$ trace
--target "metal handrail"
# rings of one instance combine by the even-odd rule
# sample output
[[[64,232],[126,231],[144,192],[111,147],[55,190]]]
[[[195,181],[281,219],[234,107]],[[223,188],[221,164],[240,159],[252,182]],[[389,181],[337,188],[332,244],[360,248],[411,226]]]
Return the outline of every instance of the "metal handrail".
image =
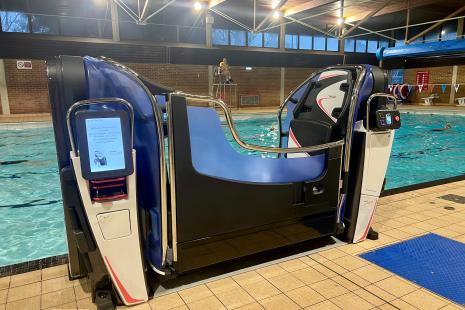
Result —
[[[66,118],[68,133],[70,141],[71,149],[76,157],[78,153],[75,146],[73,131],[71,124],[71,114],[78,108],[83,106],[87,106],[95,104],[116,103],[122,104],[127,107],[130,113],[131,117],[131,149],[133,148],[133,144],[134,138],[133,140],[134,126],[134,113],[132,105],[127,101],[123,99],[119,98],[99,98],[95,99],[92,99],[77,101],[68,109],[67,113]]]
[[[234,139],[238,145],[245,149],[253,151],[265,152],[272,153],[292,153],[313,152],[335,147],[344,145],[344,141],[343,139],[333,142],[312,146],[303,147],[295,148],[284,148],[268,147],[250,144],[242,141],[237,132],[233,121],[231,112],[227,106],[222,100],[206,96],[195,95],[182,92],[177,92],[174,94],[195,100],[213,103],[221,107],[225,114],[226,120],[229,128]]]
[[[384,97],[393,100],[394,104],[393,110],[397,110],[397,101],[396,97],[390,94],[384,93],[374,93],[369,97],[367,101],[366,116],[366,130],[369,131],[369,120],[371,101],[376,97]]]

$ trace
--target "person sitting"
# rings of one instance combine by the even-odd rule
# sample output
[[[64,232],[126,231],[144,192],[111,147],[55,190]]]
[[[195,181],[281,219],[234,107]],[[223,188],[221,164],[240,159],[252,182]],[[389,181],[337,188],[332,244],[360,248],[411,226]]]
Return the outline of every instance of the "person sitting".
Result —
[[[233,83],[233,81],[231,77],[230,68],[228,62],[226,58],[223,58],[223,59],[220,63],[219,67],[221,76],[223,76],[225,81],[225,84],[229,84]]]

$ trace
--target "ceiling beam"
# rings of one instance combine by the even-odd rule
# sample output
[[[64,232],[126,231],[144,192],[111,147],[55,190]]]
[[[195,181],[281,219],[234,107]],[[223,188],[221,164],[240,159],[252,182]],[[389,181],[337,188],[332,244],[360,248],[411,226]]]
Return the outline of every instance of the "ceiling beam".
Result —
[[[384,8],[374,15],[374,17],[398,12],[403,11],[407,9],[407,1],[399,3],[398,3],[386,6]],[[413,8],[429,5],[431,4],[438,3],[438,0],[411,0],[408,6],[412,9]],[[346,19],[347,21],[352,23],[358,21],[362,19],[366,16],[366,11],[363,10],[353,15],[347,17]]]
[[[438,22],[432,25],[423,31],[406,41],[406,44],[409,44],[414,41],[418,38],[421,37],[432,30],[443,24],[446,21],[438,21]],[[456,16],[462,12],[465,11],[465,5],[450,14],[444,18],[445,20]]]
[[[309,28],[324,34],[331,37],[337,38],[339,37],[335,35],[319,28],[315,26],[309,24],[297,19],[295,19],[291,17],[285,17],[288,19],[294,22]]]
[[[208,8],[212,8],[226,1],[227,0],[210,0],[208,6]]]
[[[144,19],[143,20],[144,23],[148,21],[147,20],[153,17],[161,12],[167,7],[176,1],[177,0],[170,0],[170,1],[166,3],[160,8],[156,11],[151,14]],[[143,17],[144,16],[139,17],[142,19]]]
[[[286,17],[305,11],[329,4],[340,1],[338,0],[311,0],[302,4],[286,9],[284,13],[284,17]]]
[[[391,2],[394,0],[386,0],[369,13],[362,19],[355,23],[354,26],[349,29],[343,33],[342,37],[344,37],[347,35],[348,35],[355,30],[362,24],[370,18],[380,11]]]
[[[254,30],[252,29],[246,25],[235,19],[224,13],[213,8],[208,10],[224,18],[237,25],[246,30],[250,32]]]
[[[255,29],[254,27],[254,31],[259,31],[266,22],[271,18],[275,11],[278,11],[286,4],[287,0],[279,0],[279,1],[273,9],[273,10],[269,12],[266,16],[259,24]]]

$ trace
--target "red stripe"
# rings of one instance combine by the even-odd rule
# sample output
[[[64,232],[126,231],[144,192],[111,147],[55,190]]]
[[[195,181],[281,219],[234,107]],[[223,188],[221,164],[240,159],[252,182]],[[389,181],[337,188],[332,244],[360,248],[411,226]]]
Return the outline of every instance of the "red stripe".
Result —
[[[301,147],[300,143],[299,143],[293,133],[292,129],[290,129],[289,134],[290,137],[293,141],[298,147]]]
[[[105,260],[112,275],[120,291],[123,296],[122,296],[126,302],[127,304],[131,304],[138,303],[143,301],[143,299],[136,299],[131,296],[124,287],[114,271],[107,257],[105,256],[104,255]]]
[[[357,242],[360,241],[364,240],[367,236],[368,233],[371,226],[371,225],[374,215],[376,209],[376,205],[375,207],[372,214],[371,215],[369,222],[363,235]]]
[[[329,78],[337,76],[347,75],[345,74],[330,74],[332,75],[323,76],[323,78],[320,74],[319,81]]]

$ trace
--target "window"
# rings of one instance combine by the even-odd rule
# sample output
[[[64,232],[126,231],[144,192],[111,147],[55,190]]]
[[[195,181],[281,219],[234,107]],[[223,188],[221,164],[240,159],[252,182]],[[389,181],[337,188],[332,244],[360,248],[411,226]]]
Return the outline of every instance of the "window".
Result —
[[[347,52],[354,52],[355,46],[355,40],[353,39],[345,39],[345,40],[344,44],[345,42],[344,51]]]
[[[16,32],[29,33],[29,21],[28,17],[25,13],[9,11],[0,11],[0,18],[2,25],[2,32]]]
[[[264,47],[269,48],[279,48],[279,34],[277,33],[264,33]]]
[[[230,33],[230,44],[236,46],[246,46],[246,35],[245,31],[235,30],[231,30]]]
[[[229,31],[226,29],[213,29],[212,36],[212,43],[215,45],[228,45],[229,43]]]
[[[366,40],[356,40],[356,52],[360,53],[364,53],[366,52],[367,42]]]
[[[312,36],[302,35],[300,35],[299,42],[299,49],[306,50],[311,50],[312,48]]]
[[[397,47],[402,46],[406,45],[405,44],[404,40],[396,40],[395,45]]]
[[[337,38],[332,37],[328,37],[327,40],[327,51],[338,51],[339,49],[339,42]]]
[[[388,48],[389,46],[389,41],[379,41],[379,45],[380,49],[382,47]]]
[[[425,43],[438,41],[439,39],[439,32],[437,29],[429,32],[425,35]]]
[[[298,49],[298,35],[288,34],[286,34],[285,37],[285,48],[288,49]]]
[[[447,30],[443,30],[441,34],[441,40],[444,41],[449,40],[453,40],[457,38],[457,31],[447,32]]]
[[[326,38],[323,36],[314,36],[314,50],[320,50],[324,51],[326,48]]]
[[[248,46],[253,47],[263,47],[263,33],[258,33],[248,32]]]
[[[44,34],[49,34],[58,35],[59,33],[59,20],[55,17],[38,15],[34,15],[31,17],[32,31],[33,33]]]
[[[370,53],[376,53],[376,52],[378,48],[378,41],[373,40],[369,40],[368,43],[367,48],[367,52]]]

